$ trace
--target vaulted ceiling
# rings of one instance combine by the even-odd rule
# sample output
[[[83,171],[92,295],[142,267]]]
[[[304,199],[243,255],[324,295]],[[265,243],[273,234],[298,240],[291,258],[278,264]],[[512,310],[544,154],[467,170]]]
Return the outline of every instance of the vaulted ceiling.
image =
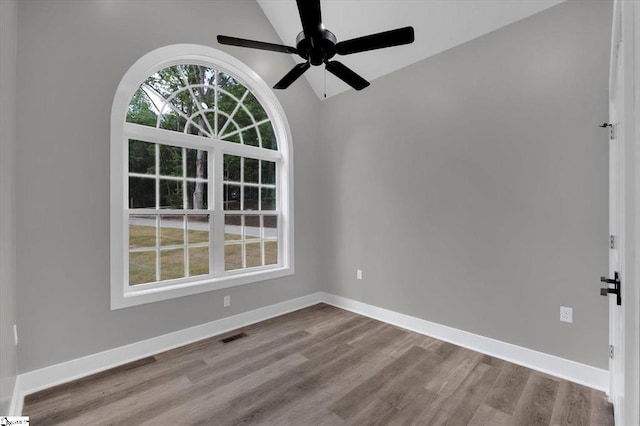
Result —
[[[334,33],[339,41],[409,25],[415,27],[415,40],[414,44],[367,52],[336,58],[366,79],[370,81],[534,14],[560,3],[565,0],[321,0],[322,18],[325,27]],[[296,35],[302,30],[295,0],[257,0],[281,40],[262,40],[294,46]],[[324,99],[325,87],[325,76],[324,65],[308,70],[304,75],[320,99]],[[334,76],[326,73],[326,95],[329,97],[352,89]],[[237,36],[253,39],[252,34],[238,34]],[[303,62],[299,56],[294,55],[296,62]],[[304,84],[300,81],[293,84]]]

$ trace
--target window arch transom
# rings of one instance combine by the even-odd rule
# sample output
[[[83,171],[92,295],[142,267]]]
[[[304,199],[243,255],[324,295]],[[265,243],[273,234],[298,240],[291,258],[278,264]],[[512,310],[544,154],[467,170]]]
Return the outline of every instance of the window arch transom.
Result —
[[[213,67],[193,64],[178,64],[160,70],[147,78],[136,91],[129,106],[127,121],[143,125],[190,134],[274,150],[278,150],[277,141],[269,117],[263,106],[249,89],[232,76]]]

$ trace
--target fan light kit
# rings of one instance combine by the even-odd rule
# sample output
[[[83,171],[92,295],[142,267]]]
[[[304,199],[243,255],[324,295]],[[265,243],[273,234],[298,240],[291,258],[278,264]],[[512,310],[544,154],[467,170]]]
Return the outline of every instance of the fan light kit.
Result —
[[[347,55],[367,51],[412,43],[414,39],[414,27],[405,27],[339,42],[334,34],[325,28],[322,22],[320,4],[320,0],[296,0],[303,30],[296,36],[296,47],[282,45],[221,35],[217,36],[218,42],[222,44],[292,54],[297,54],[306,61],[298,64],[275,85],[274,89],[286,89],[306,71],[313,65],[318,66],[324,63],[327,70],[356,90],[362,90],[371,84],[339,61],[329,60],[336,55]]]

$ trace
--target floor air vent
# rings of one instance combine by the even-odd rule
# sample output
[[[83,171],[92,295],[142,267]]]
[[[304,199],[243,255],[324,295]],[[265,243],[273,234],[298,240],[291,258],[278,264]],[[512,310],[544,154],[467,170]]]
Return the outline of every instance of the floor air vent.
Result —
[[[243,332],[235,335],[233,335],[219,340],[223,343],[225,343],[225,344],[236,340],[247,336],[247,334]]]

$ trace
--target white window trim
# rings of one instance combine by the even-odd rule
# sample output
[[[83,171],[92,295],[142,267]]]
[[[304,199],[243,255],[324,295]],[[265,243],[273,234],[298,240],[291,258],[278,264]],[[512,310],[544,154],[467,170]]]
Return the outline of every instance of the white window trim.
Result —
[[[259,75],[242,62],[224,52],[205,46],[190,44],[178,44],[160,48],[150,52],[134,63],[121,80],[114,97],[111,114],[110,179],[111,229],[110,234],[111,306],[112,310],[242,285],[294,274],[294,244],[293,187],[292,140],[290,128],[283,109],[272,90]],[[128,177],[128,154],[125,127],[126,116],[129,104],[135,92],[147,77],[164,68],[183,63],[190,63],[210,66],[233,75],[241,83],[250,89],[269,115],[278,144],[278,151],[283,167],[279,167],[277,179],[284,184],[280,185],[281,240],[284,249],[279,251],[282,256],[279,267],[263,270],[239,271],[216,278],[208,277],[183,283],[158,286],[128,286],[126,259],[128,255],[128,224],[126,210],[128,205],[124,190]],[[256,148],[243,145],[231,154],[248,155],[244,148],[251,150]],[[215,214],[224,214],[216,210]]]

